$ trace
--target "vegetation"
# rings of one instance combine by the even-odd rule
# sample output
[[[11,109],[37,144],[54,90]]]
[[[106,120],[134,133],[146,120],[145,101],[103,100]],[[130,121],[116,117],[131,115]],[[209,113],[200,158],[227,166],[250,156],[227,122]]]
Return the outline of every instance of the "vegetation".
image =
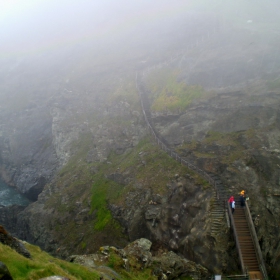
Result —
[[[27,243],[25,245],[26,249],[31,253],[32,259],[28,259],[19,254],[15,251],[9,247],[0,243],[0,261],[6,264],[10,272],[13,279],[20,280],[36,280],[45,277],[55,275],[59,275],[70,279],[71,280],[82,279],[80,280],[95,279],[100,279],[100,275],[97,271],[89,270],[88,268],[75,264],[68,262],[55,258],[44,252],[38,247]]]
[[[57,275],[74,280],[84,280],[95,279],[99,280],[101,276],[101,272],[96,269],[90,269],[84,266],[78,264],[72,263],[53,257],[40,249],[39,247],[26,243],[24,244],[28,251],[31,253],[32,259],[25,258],[9,247],[0,243],[0,262],[5,263],[9,270],[13,279],[20,280],[38,280],[38,279],[50,276]],[[123,268],[123,261],[120,256],[111,252],[106,266],[111,268],[121,275],[122,279],[127,280],[131,279],[140,280],[155,280],[158,278],[152,274],[151,268],[143,269],[145,270],[139,268],[136,261],[134,266],[131,261],[129,272]]]
[[[154,98],[151,108],[152,110],[160,112],[168,111],[175,112],[181,112],[186,109],[193,100],[203,96],[204,90],[201,86],[197,85],[188,85],[182,81],[179,81],[180,72],[176,70],[172,70],[166,68],[151,74],[149,76],[147,83],[153,94]]]
[[[200,149],[200,146],[208,147],[212,145],[216,145],[222,147],[227,147],[227,152],[225,153],[222,152],[222,149],[218,149],[221,162],[226,164],[230,164],[236,160],[242,158],[244,154],[243,155],[244,147],[240,143],[239,139],[243,134],[248,139],[252,141],[254,140],[253,134],[254,136],[255,134],[254,130],[247,130],[249,131],[239,132],[223,133],[216,131],[209,131],[206,136],[201,143],[199,143],[193,140],[192,142],[186,143],[182,145],[177,149],[180,154],[186,149],[192,151],[194,155],[198,158],[216,158],[217,154],[213,150],[209,148],[205,151]]]
[[[99,230],[103,230],[108,223],[113,223],[116,228],[118,228],[118,224],[112,220],[112,216],[111,213],[107,207],[107,202],[108,198],[112,199],[119,196],[122,186],[113,181],[106,179],[102,173],[102,175],[98,175],[94,177],[97,178],[94,182],[92,188],[91,208],[91,212],[95,210],[97,211],[97,218],[93,229]]]
[[[78,252],[83,253],[98,249],[98,244],[112,244],[116,241],[119,246],[123,246],[127,241],[118,222],[112,217],[111,212],[108,208],[108,204],[124,205],[125,194],[135,190],[135,186],[139,186],[141,190],[150,188],[154,193],[163,194],[167,192],[167,183],[174,179],[174,174],[189,174],[195,179],[196,183],[207,187],[207,183],[198,175],[191,171],[186,167],[179,164],[177,161],[170,157],[155,144],[150,142],[149,138],[144,139],[136,146],[131,149],[127,149],[125,153],[119,155],[112,151],[105,162],[88,162],[87,159],[88,152],[94,149],[94,144],[91,133],[85,133],[79,137],[77,141],[72,144],[71,149],[74,155],[70,159],[68,163],[61,169],[57,176],[54,189],[50,185],[50,188],[55,190],[45,203],[45,208],[50,209],[56,209],[51,222],[57,234],[62,234],[63,231],[68,233],[62,237],[56,237],[63,240],[61,246],[68,244],[72,244]],[[129,179],[124,185],[119,181],[114,179],[114,174],[122,176]],[[86,222],[79,218],[79,209],[89,209],[84,215]],[[77,203],[81,204],[83,208],[77,208]],[[83,231],[83,238],[79,235]],[[75,218],[72,217],[77,217],[78,225]]]
[[[181,165],[174,159],[169,156],[156,145],[146,138],[141,141],[134,149],[124,154],[119,156],[112,154],[109,159],[111,163],[110,168],[113,170],[117,170],[121,173],[129,173],[130,176],[136,179],[133,182],[129,184],[122,190],[122,194],[118,200],[120,200],[124,193],[134,188],[133,186],[139,184],[143,188],[150,188],[156,193],[163,194],[167,191],[166,184],[169,181],[173,179],[175,174],[189,174],[192,172],[185,166]]]

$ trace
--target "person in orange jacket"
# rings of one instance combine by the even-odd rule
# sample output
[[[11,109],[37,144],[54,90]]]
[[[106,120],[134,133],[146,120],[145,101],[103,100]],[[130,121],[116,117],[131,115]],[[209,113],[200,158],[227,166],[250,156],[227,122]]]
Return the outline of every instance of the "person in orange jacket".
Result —
[[[243,189],[240,193],[240,201],[241,207],[245,207],[245,203],[246,197],[245,196],[245,192]]]

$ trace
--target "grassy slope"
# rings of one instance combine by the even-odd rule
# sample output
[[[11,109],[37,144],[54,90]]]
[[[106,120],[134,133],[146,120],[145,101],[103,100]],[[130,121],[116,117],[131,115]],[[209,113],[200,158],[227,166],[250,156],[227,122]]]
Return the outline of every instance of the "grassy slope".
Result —
[[[151,91],[154,96],[153,101],[151,108],[154,111],[162,112],[167,110],[173,112],[179,112],[184,111],[193,100],[202,96],[204,92],[204,90],[201,86],[197,85],[190,86],[177,80],[180,75],[180,71],[166,68],[149,75],[147,83]]]
[[[6,264],[13,278],[17,280],[36,280],[45,277],[53,275],[58,275],[66,277],[72,280],[81,279],[99,279],[99,273],[76,264],[71,263],[55,258],[44,252],[38,247],[27,243],[25,245],[31,254],[33,259],[28,259],[20,255],[9,247],[0,243],[0,261]]]
[[[71,280],[93,280],[97,279],[99,280],[104,270],[106,274],[110,273],[104,269],[104,263],[101,264],[102,267],[95,269],[72,263],[56,258],[55,258],[43,251],[38,247],[25,242],[25,246],[31,254],[32,259],[28,259],[19,254],[8,246],[4,245],[0,242],[0,262],[3,262],[7,266],[12,277],[16,280],[37,280],[46,277],[55,275],[65,277]],[[155,280],[159,278],[153,275],[152,271],[153,267],[142,269],[138,261],[131,259],[130,262],[130,267],[129,271],[123,268],[123,262],[124,262],[120,256],[111,252],[107,262],[106,266],[114,270],[125,280],[135,279],[136,280]],[[189,277],[185,277],[181,279],[193,279]]]

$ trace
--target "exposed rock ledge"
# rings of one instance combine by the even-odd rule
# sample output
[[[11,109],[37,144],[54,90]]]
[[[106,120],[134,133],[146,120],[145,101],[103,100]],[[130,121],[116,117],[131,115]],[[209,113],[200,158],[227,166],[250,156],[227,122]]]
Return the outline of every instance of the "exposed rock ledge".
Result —
[[[193,262],[179,256],[171,251],[160,253],[156,256],[153,256],[150,251],[152,242],[145,238],[141,238],[129,244],[123,249],[119,249],[109,246],[101,247],[98,253],[87,255],[73,255],[68,258],[68,261],[80,264],[92,268],[96,269],[103,273],[105,279],[122,279],[117,273],[110,269],[103,269],[109,264],[119,271],[121,269],[128,271],[141,270],[148,268],[150,269],[152,274],[158,277],[158,279],[178,279],[178,277],[190,276],[193,279],[207,279],[209,276],[207,269]]]

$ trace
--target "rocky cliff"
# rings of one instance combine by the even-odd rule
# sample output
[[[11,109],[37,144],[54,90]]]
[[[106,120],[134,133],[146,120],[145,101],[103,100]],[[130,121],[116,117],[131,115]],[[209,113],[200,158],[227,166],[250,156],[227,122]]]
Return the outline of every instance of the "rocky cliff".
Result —
[[[237,27],[225,23],[217,29],[212,21],[208,28],[193,37],[181,38],[182,45],[173,41],[156,56],[153,51],[132,52],[108,63],[107,58],[98,63],[89,59],[90,51],[73,60],[59,59],[48,68],[43,67],[49,58],[41,57],[34,60],[33,64],[41,70],[39,79],[25,86],[23,92],[28,93],[26,99],[20,100],[17,86],[12,86],[12,77],[18,76],[25,69],[22,79],[30,77],[35,73],[24,61],[16,65],[7,77],[8,83],[2,85],[3,93],[13,92],[13,99],[1,107],[0,160],[1,178],[34,200],[27,208],[13,207],[0,209],[0,221],[13,233],[20,238],[39,245],[53,254],[65,258],[72,254],[92,253],[105,244],[123,247],[129,242],[142,237],[150,239],[153,243],[152,251],[170,249],[207,268],[212,272],[229,273],[238,271],[239,267],[233,239],[225,219],[220,220],[219,232],[214,234],[211,228],[211,213],[216,198],[214,189],[198,175],[170,158],[148,138],[148,130],[142,114],[141,102],[135,87],[136,71],[146,92],[146,104],[151,110],[151,119],[158,134],[184,158],[208,172],[219,176],[230,193],[236,196],[241,189],[245,189],[250,198],[250,205],[262,251],[268,268],[271,274],[280,270],[278,237],[279,157],[279,58],[277,54],[279,43],[272,35],[247,26]],[[51,75],[60,64],[59,73]],[[171,39],[177,37],[170,32]]]

